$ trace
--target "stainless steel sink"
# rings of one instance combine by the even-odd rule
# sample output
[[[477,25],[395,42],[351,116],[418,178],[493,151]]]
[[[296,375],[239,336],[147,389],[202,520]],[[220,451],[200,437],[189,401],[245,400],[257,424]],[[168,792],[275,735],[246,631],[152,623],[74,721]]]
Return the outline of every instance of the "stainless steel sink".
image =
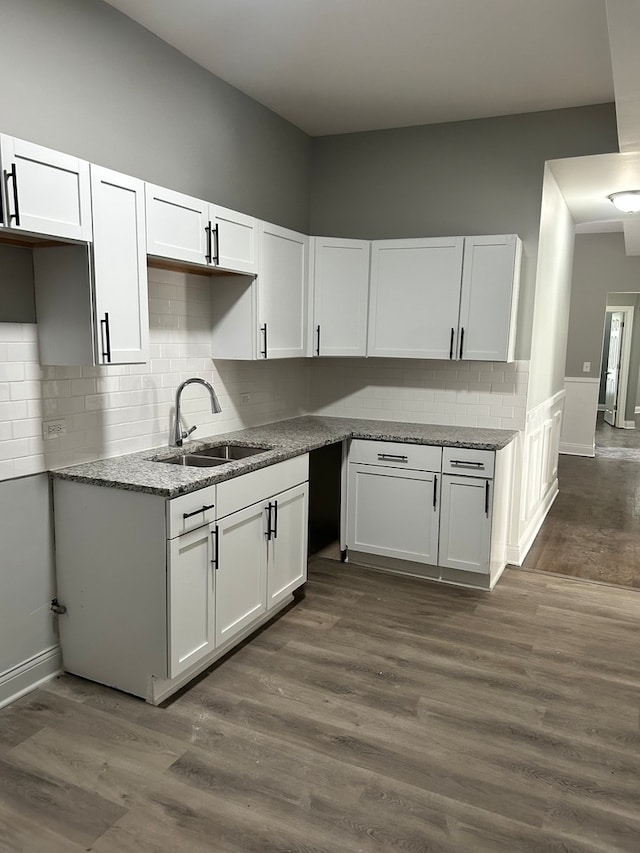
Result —
[[[192,454],[184,454],[156,460],[155,461],[184,466],[211,467],[225,464],[228,460],[218,458],[214,458]]]
[[[232,444],[226,444],[209,447],[189,454],[182,454],[154,460],[156,461],[183,466],[208,467],[218,466],[228,462],[247,458],[271,450],[267,447],[249,447]]]
[[[251,447],[229,444],[219,445],[196,451],[195,455],[218,458],[228,460],[239,460],[264,452],[270,449],[266,447]]]

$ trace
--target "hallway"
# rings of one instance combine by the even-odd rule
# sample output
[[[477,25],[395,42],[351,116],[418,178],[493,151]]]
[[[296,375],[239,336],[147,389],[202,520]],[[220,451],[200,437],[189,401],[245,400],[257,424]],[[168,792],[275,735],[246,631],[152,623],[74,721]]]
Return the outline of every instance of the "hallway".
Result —
[[[561,455],[559,461],[559,494],[521,568],[572,576],[589,580],[640,588],[640,444],[635,431],[614,430],[605,424],[596,433],[596,458]],[[608,444],[613,438],[636,442],[635,447],[615,445],[610,449],[600,446],[599,441],[605,439]]]

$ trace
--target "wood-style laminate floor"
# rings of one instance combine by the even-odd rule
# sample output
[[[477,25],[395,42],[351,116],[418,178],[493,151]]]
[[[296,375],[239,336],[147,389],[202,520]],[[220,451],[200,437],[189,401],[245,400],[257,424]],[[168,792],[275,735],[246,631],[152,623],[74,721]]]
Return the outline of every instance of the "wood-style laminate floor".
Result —
[[[522,566],[526,568],[637,588],[640,588],[640,463],[624,459],[578,457],[561,455],[559,461],[559,494]]]
[[[638,639],[640,595],[629,590],[509,569],[492,594],[444,587],[314,557],[306,597],[165,707],[155,709],[132,697],[65,675],[0,711],[0,851],[28,853],[205,853],[387,851],[450,853],[587,853],[640,850],[640,646]]]

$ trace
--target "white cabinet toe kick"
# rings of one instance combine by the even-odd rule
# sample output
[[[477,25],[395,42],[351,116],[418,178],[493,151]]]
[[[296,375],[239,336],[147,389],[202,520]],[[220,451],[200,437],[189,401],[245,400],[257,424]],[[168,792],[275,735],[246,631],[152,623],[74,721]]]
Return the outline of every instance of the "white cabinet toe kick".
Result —
[[[350,445],[347,480],[347,547],[350,560],[371,567],[447,583],[491,590],[505,568],[513,458],[512,443],[497,451],[354,439]]]

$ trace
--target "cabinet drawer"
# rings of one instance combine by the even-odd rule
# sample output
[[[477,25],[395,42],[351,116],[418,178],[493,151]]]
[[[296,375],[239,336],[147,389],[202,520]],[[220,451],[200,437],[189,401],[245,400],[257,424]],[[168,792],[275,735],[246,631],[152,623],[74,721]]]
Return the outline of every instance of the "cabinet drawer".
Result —
[[[358,439],[351,440],[349,456],[349,462],[439,472],[441,468],[442,448],[433,446],[416,444]]]
[[[445,447],[443,450],[442,473],[493,478],[494,471],[495,452],[490,450],[481,450],[465,448]]]
[[[217,485],[217,518],[219,519],[247,506],[270,497],[308,480],[308,453],[248,473],[227,481],[222,482]]]
[[[216,519],[216,485],[212,485],[184,495],[168,500],[166,504],[167,522],[167,538],[171,539],[179,535],[199,527]]]

